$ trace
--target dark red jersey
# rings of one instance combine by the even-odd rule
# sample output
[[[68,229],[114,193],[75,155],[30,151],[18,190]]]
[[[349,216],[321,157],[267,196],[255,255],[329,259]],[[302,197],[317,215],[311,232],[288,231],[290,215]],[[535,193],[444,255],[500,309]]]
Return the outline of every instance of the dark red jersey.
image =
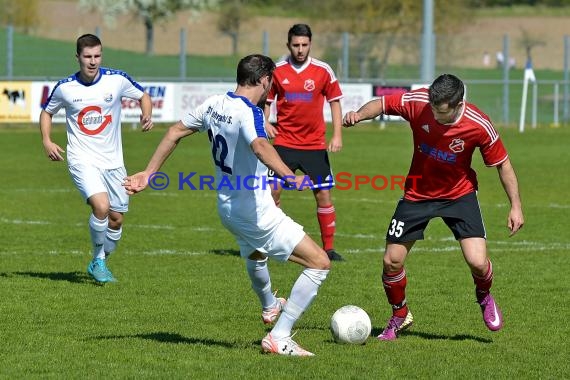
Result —
[[[451,124],[441,124],[435,119],[429,103],[428,90],[423,88],[402,94],[389,95],[382,98],[385,113],[389,115],[399,115],[409,122],[413,135],[414,151],[411,165],[405,187],[404,198],[414,201],[437,199],[456,199],[477,189],[477,180],[476,173],[471,167],[474,150],[479,149],[486,166],[497,166],[509,158],[506,150],[489,117],[472,104],[466,102],[456,121]]]
[[[296,149],[309,150],[315,150],[326,149],[326,126],[323,114],[323,108],[325,99],[329,102],[340,99],[343,95],[338,82],[333,71],[329,65],[316,59],[309,57],[304,65],[299,68],[294,67],[288,60],[279,62],[273,74],[273,84],[267,99],[269,103],[276,101],[277,117],[277,130],[278,134],[273,144]]]

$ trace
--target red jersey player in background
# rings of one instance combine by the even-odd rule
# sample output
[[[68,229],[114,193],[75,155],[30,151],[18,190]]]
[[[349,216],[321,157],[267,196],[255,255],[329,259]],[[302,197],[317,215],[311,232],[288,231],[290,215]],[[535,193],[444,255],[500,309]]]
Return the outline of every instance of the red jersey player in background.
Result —
[[[389,225],[386,237],[387,242],[383,262],[383,284],[387,298],[393,309],[393,314],[384,330],[377,338],[384,340],[395,340],[398,332],[412,325],[413,318],[406,302],[405,290],[407,282],[404,261],[416,240],[423,239],[423,232],[432,218],[441,217],[459,242],[466,262],[470,268],[475,285],[475,293],[487,328],[493,332],[501,329],[503,322],[502,314],[490,292],[493,278],[493,268],[487,254],[485,229],[477,198],[477,180],[475,171],[470,166],[475,149],[480,149],[485,165],[497,168],[499,177],[511,205],[507,220],[507,226],[512,237],[523,225],[524,221],[517,179],[506,150],[490,119],[475,106],[464,100],[465,88],[463,82],[454,75],[444,74],[436,79],[429,88],[375,99],[363,105],[357,112],[351,111],[344,116],[343,123],[347,128],[363,120],[371,119],[383,114],[401,116],[409,122],[413,134],[414,152],[403,197],[399,202]]]
[[[285,60],[277,63],[277,67],[273,74],[273,84],[268,96],[264,115],[269,118],[271,102],[276,102],[277,118],[275,127],[267,121],[266,126],[268,136],[274,139],[274,145],[281,158],[293,172],[300,170],[310,177],[314,185],[313,191],[317,205],[317,217],[320,228],[323,247],[330,259],[339,261],[344,259],[334,250],[334,236],[336,224],[336,213],[332,201],[330,189],[335,185],[327,152],[339,152],[342,147],[342,114],[340,100],[343,96],[339,84],[331,67],[325,63],[309,56],[311,46],[312,32],[307,24],[296,24],[291,27],[288,33],[287,47],[290,54]],[[329,102],[332,116],[333,134],[328,146],[325,137],[326,130],[323,109],[325,99]],[[281,186],[275,186],[271,191],[276,204],[280,205]],[[270,170],[268,177],[273,176]]]

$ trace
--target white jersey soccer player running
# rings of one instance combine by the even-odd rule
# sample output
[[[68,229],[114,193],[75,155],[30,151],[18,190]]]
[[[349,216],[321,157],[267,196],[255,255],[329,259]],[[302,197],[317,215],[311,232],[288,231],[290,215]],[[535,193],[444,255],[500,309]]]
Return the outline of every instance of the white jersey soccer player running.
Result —
[[[151,118],[152,103],[149,95],[145,93],[142,87],[122,71],[100,67],[102,56],[102,45],[98,37],[87,33],[77,39],[77,55],[80,71],[58,82],[45,103],[40,116],[40,126],[44,148],[48,157],[53,161],[63,161],[63,148],[51,141],[52,116],[64,107],[66,113],[67,135],[67,158],[70,174],[81,195],[92,208],[89,223],[90,234],[93,246],[93,257],[87,269],[88,273],[99,283],[115,281],[114,277],[107,267],[106,259],[115,250],[122,233],[123,214],[128,211],[129,198],[121,184],[127,172],[124,166],[121,131],[121,113],[123,97],[140,100],[142,131],[149,131],[153,125]]]
[[[235,92],[211,97],[170,128],[160,143],[144,171],[125,178],[125,187],[130,195],[145,189],[152,174],[158,171],[182,138],[198,132],[207,132],[211,144],[216,173],[218,211],[223,225],[234,235],[240,247],[241,256],[245,259],[252,286],[262,305],[262,319],[265,324],[277,323],[262,341],[263,352],[296,356],[313,356],[291,339],[291,331],[295,323],[312,303],[322,282],[326,279],[330,268],[330,262],[326,253],[304,232],[302,227],[287,216],[276,206],[264,177],[269,168],[288,183],[298,188],[308,185],[304,176],[296,176],[283,162],[268,140],[264,125],[263,106],[272,81],[272,75],[275,65],[269,57],[255,54],[241,58],[237,68],[237,88]],[[305,267],[292,289],[289,299],[277,298],[272,291],[267,261],[268,257],[283,261],[289,260]]]

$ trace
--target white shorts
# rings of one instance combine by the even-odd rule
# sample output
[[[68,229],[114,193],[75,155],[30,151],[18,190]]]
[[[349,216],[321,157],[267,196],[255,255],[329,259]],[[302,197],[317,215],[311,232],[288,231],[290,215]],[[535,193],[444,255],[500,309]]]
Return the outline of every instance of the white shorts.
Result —
[[[69,171],[72,179],[85,201],[94,194],[101,193],[107,193],[110,201],[110,209],[117,212],[124,213],[128,211],[129,197],[125,189],[122,185],[127,174],[125,167],[113,169],[101,169],[93,166],[81,164],[77,164],[69,167]]]
[[[280,209],[275,207],[276,211],[271,213],[272,219],[269,223],[264,223],[264,226],[260,226],[253,222],[232,220],[220,215],[222,223],[235,237],[240,248],[240,255],[245,259],[256,250],[269,257],[278,261],[287,261],[294,249],[304,237],[305,233],[302,226],[294,221],[289,217]],[[262,218],[267,222],[267,214]]]

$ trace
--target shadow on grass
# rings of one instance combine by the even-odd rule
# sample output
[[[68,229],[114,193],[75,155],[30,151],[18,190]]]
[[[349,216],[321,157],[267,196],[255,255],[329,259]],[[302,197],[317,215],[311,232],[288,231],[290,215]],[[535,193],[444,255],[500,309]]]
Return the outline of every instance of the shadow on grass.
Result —
[[[493,340],[467,334],[446,335],[442,334],[433,334],[424,332],[416,331],[411,331],[407,330],[399,333],[398,335],[402,337],[407,336],[414,336],[422,338],[428,340],[440,340],[463,341],[472,340],[480,343],[484,343],[488,344],[493,342]],[[377,336],[384,330],[376,328],[372,330],[372,336]]]
[[[54,281],[65,281],[73,283],[85,283],[92,282],[92,280],[85,272],[75,272],[67,272],[69,273],[61,272],[14,272],[11,274],[18,276],[47,279]],[[1,277],[7,274],[0,274]]]
[[[210,346],[218,346],[226,348],[240,348],[239,346],[231,343],[209,339],[199,338],[188,338],[176,333],[160,332],[156,332],[154,333],[150,333],[127,335],[119,335],[101,336],[93,338],[94,339],[104,340],[125,339],[134,338],[151,340],[163,343],[182,344],[198,344]]]
[[[236,256],[240,256],[240,252],[239,250],[231,249],[215,249],[209,251],[217,255]]]

